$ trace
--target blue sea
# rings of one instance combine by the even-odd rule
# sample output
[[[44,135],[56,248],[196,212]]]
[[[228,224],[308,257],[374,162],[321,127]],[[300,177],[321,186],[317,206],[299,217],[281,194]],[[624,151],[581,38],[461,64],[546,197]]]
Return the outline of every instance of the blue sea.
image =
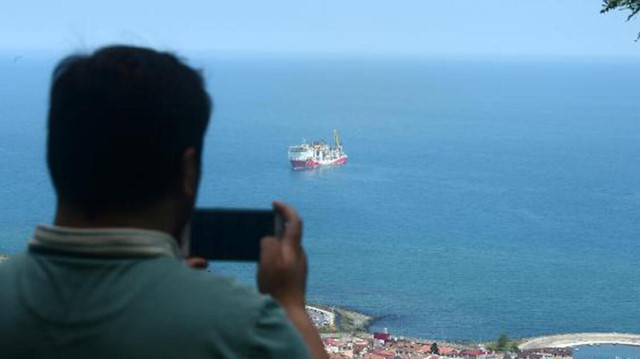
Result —
[[[636,359],[640,358],[640,348],[632,346],[616,345],[596,345],[592,346],[580,346],[573,349],[573,358],[578,359]]]
[[[202,69],[214,99],[215,111],[207,137],[199,206],[268,207],[274,198],[294,204],[306,221],[304,241],[310,260],[309,301],[347,307],[379,317],[372,329],[388,328],[392,334],[444,339],[487,340],[506,332],[513,338],[564,332],[599,331],[640,332],[640,60],[522,59],[427,59],[302,57],[196,54],[191,62]],[[12,254],[23,250],[35,224],[53,220],[54,198],[44,162],[47,93],[55,55],[2,53],[0,61],[0,252]],[[330,138],[332,129],[340,130],[349,160],[346,166],[299,172],[290,170],[286,148],[305,139]],[[212,263],[215,271],[252,284],[255,265]]]

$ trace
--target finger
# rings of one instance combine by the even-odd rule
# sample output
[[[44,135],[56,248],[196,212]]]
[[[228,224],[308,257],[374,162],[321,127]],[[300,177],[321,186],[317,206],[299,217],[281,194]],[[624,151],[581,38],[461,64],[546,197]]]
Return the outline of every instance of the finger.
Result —
[[[195,269],[207,269],[208,265],[208,263],[206,259],[198,257],[191,257],[186,259],[185,263],[186,263],[188,267]]]
[[[276,201],[273,203],[275,211],[277,211],[283,216],[285,228],[284,229],[283,242],[296,246],[301,246],[302,228],[302,222],[296,211],[291,207],[281,202]]]
[[[295,232],[291,235],[295,236],[295,242],[294,244],[298,247],[302,247],[303,230],[304,226],[304,221],[301,219],[299,219],[293,229],[291,230]]]
[[[274,237],[265,237],[261,239],[260,247],[261,245],[260,254],[260,265],[267,265],[267,266],[271,263],[275,262],[278,255],[279,249],[279,244],[278,240]]]

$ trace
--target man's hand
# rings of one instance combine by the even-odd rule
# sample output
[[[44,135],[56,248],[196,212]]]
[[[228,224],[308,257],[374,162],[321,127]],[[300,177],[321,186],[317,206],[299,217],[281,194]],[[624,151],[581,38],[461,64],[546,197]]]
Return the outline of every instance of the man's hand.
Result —
[[[285,309],[304,308],[307,273],[307,262],[305,253],[301,244],[303,223],[294,209],[280,202],[274,202],[274,208],[284,219],[284,231],[283,238],[266,237],[261,240],[261,249],[258,273],[258,289],[263,293],[269,294],[280,303]]]
[[[324,359],[328,357],[318,332],[308,315],[305,308],[305,299],[307,272],[307,262],[305,253],[301,244],[302,236],[302,221],[292,208],[280,202],[274,202],[274,209],[282,215],[285,226],[283,238],[267,237],[263,238],[261,244],[260,262],[258,269],[258,289],[263,293],[269,294],[282,305],[288,317],[303,337],[314,359]]]

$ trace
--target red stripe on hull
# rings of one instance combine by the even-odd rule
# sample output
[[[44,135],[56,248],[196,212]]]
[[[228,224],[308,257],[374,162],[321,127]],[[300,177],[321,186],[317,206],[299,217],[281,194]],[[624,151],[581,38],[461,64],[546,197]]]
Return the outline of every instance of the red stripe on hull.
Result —
[[[346,156],[335,160],[328,163],[321,163],[310,159],[305,161],[290,160],[291,165],[294,170],[303,169],[311,169],[324,166],[341,165],[346,165]]]

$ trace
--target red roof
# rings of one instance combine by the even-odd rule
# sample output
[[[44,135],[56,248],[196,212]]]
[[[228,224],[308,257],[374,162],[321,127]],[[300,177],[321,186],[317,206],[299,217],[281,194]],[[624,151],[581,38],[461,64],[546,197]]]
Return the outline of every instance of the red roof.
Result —
[[[439,347],[438,349],[439,353],[444,355],[448,354],[452,354],[457,352],[457,350],[453,348],[449,347]]]

